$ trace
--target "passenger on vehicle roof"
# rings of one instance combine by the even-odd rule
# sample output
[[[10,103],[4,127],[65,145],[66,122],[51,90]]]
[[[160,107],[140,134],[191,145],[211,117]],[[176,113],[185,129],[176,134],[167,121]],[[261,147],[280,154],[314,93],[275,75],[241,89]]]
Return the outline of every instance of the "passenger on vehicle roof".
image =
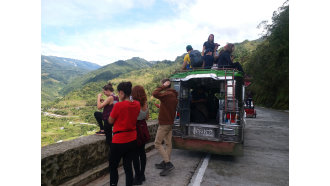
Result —
[[[217,61],[219,57],[224,51],[224,49],[221,49],[218,53],[218,55],[215,55],[214,58],[215,62],[217,62]],[[214,63],[216,64],[218,63]]]
[[[187,45],[186,47],[186,51],[189,52],[185,55],[183,64],[182,69],[183,70],[192,70],[191,62],[190,59],[189,55],[190,53],[193,49],[191,45]]]
[[[209,69],[213,66],[214,60],[214,56],[215,52],[220,45],[216,43],[214,43],[214,35],[212,34],[210,34],[207,41],[205,43],[204,41],[202,53],[203,59],[203,68],[208,69]]]
[[[233,53],[235,49],[235,45],[231,43],[228,43],[224,48],[224,52],[221,53],[217,61],[218,67],[219,68],[225,67],[226,68],[234,68],[244,73],[243,69],[240,63],[239,62],[233,63],[233,62],[231,58],[232,51]]]

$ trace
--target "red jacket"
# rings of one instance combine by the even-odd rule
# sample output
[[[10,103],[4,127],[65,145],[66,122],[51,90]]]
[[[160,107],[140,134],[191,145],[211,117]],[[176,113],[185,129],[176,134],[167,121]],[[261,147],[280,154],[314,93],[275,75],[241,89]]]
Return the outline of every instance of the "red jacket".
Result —
[[[170,125],[174,123],[174,120],[176,112],[176,107],[178,103],[178,99],[177,98],[178,94],[175,89],[164,87],[166,86],[162,86],[157,88],[156,89],[152,94],[153,96],[161,101],[158,119],[160,125]]]

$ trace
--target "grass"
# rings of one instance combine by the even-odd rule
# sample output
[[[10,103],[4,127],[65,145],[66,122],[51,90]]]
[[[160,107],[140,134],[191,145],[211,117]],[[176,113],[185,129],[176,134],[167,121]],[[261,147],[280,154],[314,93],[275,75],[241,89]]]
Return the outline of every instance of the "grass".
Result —
[[[95,125],[88,125],[74,124],[81,122],[79,118],[57,118],[49,116],[46,116],[42,115],[41,118],[41,145],[43,146],[55,143],[61,140],[64,140],[62,141],[73,139],[78,137],[83,136],[94,134],[95,131],[99,129],[99,127]]]

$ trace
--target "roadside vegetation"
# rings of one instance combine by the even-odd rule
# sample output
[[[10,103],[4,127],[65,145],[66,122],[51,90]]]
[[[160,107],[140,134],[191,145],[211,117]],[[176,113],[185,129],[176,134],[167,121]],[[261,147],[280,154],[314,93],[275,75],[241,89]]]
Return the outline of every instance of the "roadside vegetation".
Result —
[[[271,25],[264,22],[259,26],[264,26],[266,34],[263,37],[264,41],[259,45],[249,58],[245,66],[246,72],[252,76],[252,83],[250,88],[254,93],[254,99],[257,104],[272,108],[281,109],[289,109],[289,6],[287,1],[278,11],[274,12],[272,20],[274,21]]]
[[[98,126],[94,125],[80,124],[81,122],[79,118],[59,118],[50,116],[46,116],[42,115],[41,118],[41,145],[43,146],[62,141],[67,140],[73,139],[81,136],[85,136],[88,135],[93,134],[96,132],[94,131],[98,129]]]

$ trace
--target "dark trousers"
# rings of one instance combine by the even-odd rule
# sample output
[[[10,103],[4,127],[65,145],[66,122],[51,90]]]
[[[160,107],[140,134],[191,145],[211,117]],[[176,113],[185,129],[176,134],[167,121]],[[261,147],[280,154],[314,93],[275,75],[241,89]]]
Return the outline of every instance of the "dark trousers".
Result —
[[[240,71],[244,73],[244,71],[240,63],[239,62],[235,62],[234,64],[233,62],[233,67]]]
[[[252,98],[248,98],[247,100],[247,104],[249,108],[253,108],[251,106]]]
[[[131,186],[133,183],[133,177],[132,162],[136,153],[137,142],[135,139],[134,141],[127,143],[121,143],[123,144],[117,143],[111,143],[110,148],[111,156],[109,166],[110,164],[110,185],[112,186],[116,186],[118,182],[118,172],[117,168],[122,157],[123,159],[123,165],[126,177],[126,186]]]
[[[94,112],[94,116],[100,128],[100,130],[104,130],[104,127],[102,117],[102,112]]]
[[[112,140],[112,124],[111,126],[108,122],[108,120],[104,120],[102,119],[103,115],[102,117],[102,112],[94,112],[94,117],[96,118],[97,122],[100,127],[100,130],[104,130],[106,137],[106,141],[108,145],[110,145]]]
[[[140,178],[145,175],[144,174],[146,165],[146,159],[145,144],[144,144],[140,146],[137,146],[136,153],[137,155],[134,157],[133,162],[134,167],[135,175],[137,178]]]
[[[108,122],[108,120],[103,120],[104,124],[104,130],[106,137],[106,141],[108,145],[110,145],[112,141],[112,126],[114,125],[110,125]]]
[[[214,57],[211,55],[204,55],[204,69],[208,69],[212,68],[214,60]]]
[[[236,62],[231,65],[220,65],[218,62],[218,68],[234,68],[238,70],[239,71],[243,72],[244,74],[244,71],[240,63],[238,62]]]

